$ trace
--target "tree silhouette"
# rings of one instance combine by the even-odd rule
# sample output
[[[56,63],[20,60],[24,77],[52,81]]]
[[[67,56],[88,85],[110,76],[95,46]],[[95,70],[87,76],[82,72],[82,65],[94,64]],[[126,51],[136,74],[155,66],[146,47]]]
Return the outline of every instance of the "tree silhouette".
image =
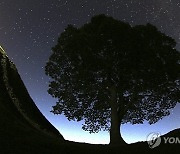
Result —
[[[180,85],[179,82],[180,67],[179,63],[180,57],[180,53],[175,49],[176,43],[172,38],[158,31],[156,27],[150,24],[132,27],[128,24],[103,15],[99,15],[92,18],[90,23],[88,23],[79,28],[69,25],[61,35],[56,46],[52,48],[53,52],[48,61],[46,67],[46,73],[52,79],[49,85],[48,93],[59,100],[51,111],[55,114],[64,114],[70,120],[85,121],[82,129],[93,133],[102,130],[110,130],[110,144],[121,144],[125,143],[122,138],[120,132],[120,125],[124,123],[138,124],[147,121],[151,124],[156,123],[157,121],[170,114],[170,109],[174,107],[179,100]]]

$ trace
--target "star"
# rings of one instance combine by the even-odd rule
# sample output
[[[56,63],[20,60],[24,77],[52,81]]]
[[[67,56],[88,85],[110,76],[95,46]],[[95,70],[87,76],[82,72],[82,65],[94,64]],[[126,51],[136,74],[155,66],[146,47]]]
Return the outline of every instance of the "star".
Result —
[[[27,1],[20,0],[16,1],[8,0],[1,0],[0,5],[1,14],[0,19],[0,44],[5,48],[9,57],[16,65],[19,73],[24,82],[29,93],[44,115],[60,130],[65,129],[65,127],[71,129],[70,125],[73,123],[68,123],[69,126],[59,126],[59,123],[67,122],[65,117],[61,116],[61,122],[54,119],[49,111],[56,102],[47,92],[50,79],[45,74],[45,66],[51,54],[51,48],[56,45],[58,38],[67,26],[67,25],[71,24],[76,27],[80,27],[86,23],[90,22],[92,16],[99,14],[105,14],[114,17],[115,19],[130,23],[132,26],[150,23],[154,25],[162,32],[176,40],[177,44],[176,49],[180,51],[180,26],[179,22],[180,16],[180,4],[179,0],[151,0],[147,1],[137,0],[91,0],[87,1],[57,0],[50,1],[40,0],[36,1],[26,0]],[[145,133],[141,132],[138,139],[132,139],[130,136],[125,139],[129,142],[133,142],[145,139]],[[164,131],[172,128],[165,118],[164,125],[158,124],[156,128],[161,127]],[[168,117],[175,126],[178,122],[172,119],[175,114],[179,119],[180,117],[178,110],[174,110],[173,115]],[[128,131],[136,130],[134,126],[131,130],[131,126],[129,126],[124,130],[124,134],[128,134]],[[78,122],[75,127],[74,131],[81,131],[81,127]],[[101,141],[101,143],[108,143],[109,139],[107,134],[105,134],[106,141]],[[97,138],[93,137],[94,143],[102,137],[97,134]],[[147,126],[143,126],[143,130],[148,131],[151,129]],[[86,142],[90,141],[91,136],[89,136],[86,141]],[[79,140],[75,138],[70,138],[73,140]]]

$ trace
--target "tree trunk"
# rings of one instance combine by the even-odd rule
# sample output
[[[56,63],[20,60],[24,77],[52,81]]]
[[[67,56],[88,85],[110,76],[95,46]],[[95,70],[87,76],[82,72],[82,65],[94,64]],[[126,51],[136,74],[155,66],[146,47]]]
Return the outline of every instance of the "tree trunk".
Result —
[[[126,143],[123,139],[120,133],[120,129],[121,121],[123,117],[123,115],[120,116],[118,110],[117,101],[116,92],[115,88],[112,88],[111,91],[111,121],[110,136],[110,144],[113,145],[125,145]]]
[[[120,132],[120,126],[121,120],[119,120],[118,116],[112,113],[110,114],[112,114],[111,117],[111,122],[110,137],[110,144],[115,145],[121,145],[119,144],[123,145],[127,143],[123,140],[123,139]]]

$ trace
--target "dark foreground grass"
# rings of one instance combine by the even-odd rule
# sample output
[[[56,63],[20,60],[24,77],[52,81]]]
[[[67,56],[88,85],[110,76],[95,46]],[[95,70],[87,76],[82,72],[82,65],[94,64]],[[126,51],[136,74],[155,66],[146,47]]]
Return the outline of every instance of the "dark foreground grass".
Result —
[[[179,153],[180,147],[179,145],[160,145],[159,147],[152,149],[149,148],[147,143],[145,142],[132,144],[124,146],[118,145],[120,146],[102,145],[92,145],[88,144],[72,143],[68,142],[70,143],[67,143],[66,147],[70,147],[66,149],[69,154],[74,153],[79,153],[96,154],[137,154],[135,153],[140,154],[162,154],[160,153],[169,154],[175,154],[176,152]]]
[[[133,154],[137,153],[141,154],[142,153],[146,154],[157,153],[157,154],[164,153],[173,153],[171,154],[179,153],[179,146],[175,145],[171,145],[161,146],[154,149],[151,149],[144,143],[140,145],[136,144],[132,145],[120,146],[100,145],[96,145],[77,143],[69,142],[67,141],[63,143],[58,141],[58,140],[49,139],[47,140],[43,138],[37,140],[37,141],[26,140],[22,143],[21,141],[17,142],[9,142],[12,144],[6,145],[1,149],[0,153],[9,154],[20,154],[18,153],[27,154],[36,154],[34,153],[41,154],[82,154],[129,154]]]

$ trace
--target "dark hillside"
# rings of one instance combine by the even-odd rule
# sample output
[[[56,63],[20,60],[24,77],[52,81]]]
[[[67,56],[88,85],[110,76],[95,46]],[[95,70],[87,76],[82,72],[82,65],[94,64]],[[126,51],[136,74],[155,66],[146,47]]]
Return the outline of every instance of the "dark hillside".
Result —
[[[64,151],[60,145],[65,141],[62,136],[55,127],[50,124],[38,109],[33,101],[30,97],[20,77],[14,64],[10,61],[6,55],[0,52],[0,153],[48,153],[60,151]]]
[[[25,114],[32,120],[33,120],[34,123],[39,125],[41,129],[43,129],[47,131],[56,135],[60,135],[56,128],[50,124],[47,120],[41,113],[29,95],[19,75],[16,70],[12,69],[10,65],[12,64],[8,63],[7,64],[7,75],[9,78],[8,77],[10,87],[12,87],[14,95],[18,98],[20,105],[20,107]]]
[[[173,130],[168,133],[162,136],[165,137],[179,137],[180,139],[180,128],[178,129]]]

